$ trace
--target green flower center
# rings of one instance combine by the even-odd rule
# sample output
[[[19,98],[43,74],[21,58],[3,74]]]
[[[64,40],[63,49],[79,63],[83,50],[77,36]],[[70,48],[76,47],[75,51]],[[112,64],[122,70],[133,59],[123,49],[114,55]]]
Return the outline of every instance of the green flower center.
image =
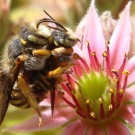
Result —
[[[79,83],[81,88],[83,88],[83,90],[81,90],[84,96],[88,98],[89,100],[93,99],[97,99],[103,95],[106,91],[107,87],[109,83],[108,84],[108,79],[106,75],[105,75],[101,72],[97,72],[91,71],[91,72],[86,74],[86,73],[79,79]]]
[[[103,53],[104,62],[107,62],[102,67],[98,61],[97,57],[95,52],[91,52],[90,46],[88,46],[88,51],[90,56],[91,64],[89,68],[89,66],[83,58],[80,58],[80,66],[77,67],[77,66],[73,68],[74,72],[73,78],[72,75],[67,74],[67,78],[68,82],[67,84],[62,84],[62,86],[71,97],[72,101],[69,100],[64,97],[63,98],[65,102],[73,108],[74,108],[78,115],[79,115],[83,118],[94,122],[107,120],[111,118],[117,113],[122,103],[123,96],[127,86],[128,73],[129,72],[124,70],[125,65],[126,61],[126,56],[124,57],[123,62],[118,71],[114,70],[112,70],[110,66],[109,47],[106,49],[108,50]]]

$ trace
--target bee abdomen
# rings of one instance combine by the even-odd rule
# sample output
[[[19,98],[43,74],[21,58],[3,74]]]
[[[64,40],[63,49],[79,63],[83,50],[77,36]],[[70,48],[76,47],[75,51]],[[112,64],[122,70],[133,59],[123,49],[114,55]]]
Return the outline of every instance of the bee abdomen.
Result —
[[[13,90],[11,94],[10,103],[14,106],[22,108],[29,108],[30,107],[29,103],[28,103],[26,98],[24,96],[20,90]]]

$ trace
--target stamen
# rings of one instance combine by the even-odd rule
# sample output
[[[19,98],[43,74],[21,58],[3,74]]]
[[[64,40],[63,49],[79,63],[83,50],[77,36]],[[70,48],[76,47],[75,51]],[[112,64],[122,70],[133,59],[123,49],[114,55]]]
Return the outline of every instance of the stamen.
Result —
[[[76,91],[75,90],[71,90],[71,94],[74,95],[75,95]]]
[[[85,103],[88,104],[90,103],[90,100],[88,99],[86,99]]]
[[[103,103],[103,100],[100,96],[99,101],[101,103]]]
[[[92,57],[93,55],[96,66],[97,71],[101,69],[101,65],[100,65],[96,56],[96,53],[94,52],[92,52]]]
[[[117,83],[119,79],[118,79],[116,76],[113,80]]]
[[[76,110],[77,114],[81,116],[82,118],[86,119],[87,117],[87,116],[77,109]]]
[[[114,69],[111,70],[114,75],[118,78],[118,76],[119,76],[117,71]]]
[[[124,92],[124,89],[120,89],[119,92],[121,96]]]
[[[110,88],[109,91],[111,94],[114,93],[114,89]]]
[[[108,108],[110,112],[111,111],[113,110],[113,107],[111,103]]]
[[[91,112],[90,115],[92,118],[96,118],[96,116],[94,112]]]
[[[126,53],[122,64],[119,70],[119,76],[120,80],[122,77],[122,73],[125,67],[126,62],[127,58],[127,57]]]
[[[71,94],[69,88],[63,83],[61,83],[61,87],[65,90],[67,94],[71,96]]]
[[[71,89],[70,84],[68,82],[67,86],[70,91],[71,96],[75,104],[75,105],[79,107],[80,110],[81,108],[79,104],[78,101],[75,96],[75,90]]]
[[[67,79],[69,83],[68,82],[66,86],[71,90],[74,89],[73,84],[72,84],[74,81],[72,77],[71,78],[69,74],[67,74]]]
[[[119,78],[115,77],[117,78],[114,78],[114,80],[116,83],[116,87],[117,93],[120,88],[120,82]]]
[[[105,51],[104,53],[103,51],[103,57],[107,58],[106,59],[106,69],[108,74],[112,77],[113,77],[113,75],[111,71],[110,61],[108,55],[109,54]]]
[[[88,65],[84,59],[80,57],[80,59],[86,71],[89,72],[90,70],[89,66]]]
[[[129,73],[130,72],[126,70],[125,69],[122,73],[127,76]]]
[[[97,69],[96,68],[95,62],[91,54],[91,50],[89,42],[87,42],[87,46],[89,57],[91,66],[93,69]]]
[[[103,118],[101,119],[105,118],[105,113],[103,103],[103,99],[101,98],[99,98],[100,106],[100,118]]]
[[[111,95],[111,104],[113,107],[113,112],[115,109],[115,97],[113,92]]]
[[[127,84],[128,76],[129,72],[125,70],[124,69],[123,73],[125,76],[125,78],[124,83],[122,88],[125,90],[123,91],[125,91]]]
[[[81,77],[83,75],[82,68],[81,66],[80,68],[80,64],[77,65],[73,67],[74,72],[77,77]]]
[[[63,96],[63,100],[70,106],[75,109],[76,106],[68,100]]]
[[[113,109],[114,110],[112,105],[111,103],[108,107],[109,112],[108,113],[107,117],[111,117],[113,113]]]

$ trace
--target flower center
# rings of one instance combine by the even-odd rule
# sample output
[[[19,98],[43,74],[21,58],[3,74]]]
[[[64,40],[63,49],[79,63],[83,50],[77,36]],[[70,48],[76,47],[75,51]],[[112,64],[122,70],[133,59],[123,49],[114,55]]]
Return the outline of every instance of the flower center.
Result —
[[[84,96],[88,98],[89,100],[93,99],[97,99],[102,96],[105,92],[108,85],[108,81],[107,76],[106,76],[101,72],[96,72],[92,70],[91,72],[86,74],[85,72],[84,75],[81,77],[80,77],[78,81],[80,85],[80,88]]]
[[[126,54],[125,56],[122,64],[118,70],[119,71],[113,70],[111,68],[110,63],[109,46],[107,46],[107,51],[103,52],[103,56],[105,64],[101,66],[99,63],[95,52],[91,52],[91,48],[88,44],[88,48],[89,56],[91,64],[89,66],[83,58],[80,58],[80,60],[78,60],[78,64],[76,64],[80,66],[75,66],[73,69],[74,73],[73,76],[69,74],[67,74],[67,78],[68,82],[67,84],[63,83],[61,85],[66,92],[72,98],[72,102],[64,96],[63,97],[64,101],[73,108],[74,108],[78,115],[79,115],[83,118],[92,121],[103,121],[111,118],[117,113],[122,103],[122,99],[127,85],[128,73],[129,75],[128,71],[124,70],[125,65],[126,61]]]

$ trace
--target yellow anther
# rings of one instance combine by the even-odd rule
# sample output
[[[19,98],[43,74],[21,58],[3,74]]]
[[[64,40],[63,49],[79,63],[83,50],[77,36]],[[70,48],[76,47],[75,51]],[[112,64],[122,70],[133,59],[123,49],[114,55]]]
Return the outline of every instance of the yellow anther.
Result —
[[[125,93],[124,92],[124,89],[120,89],[119,92],[121,94]]]
[[[90,103],[90,100],[88,99],[86,99],[85,103],[88,104]]]
[[[129,71],[125,70],[123,72],[124,75],[128,75],[129,73]]]
[[[96,116],[94,112],[91,112],[90,115],[92,118],[95,118]]]
[[[94,56],[96,55],[96,52],[91,52],[91,55]]]
[[[109,112],[110,111],[114,108],[113,107],[111,103],[108,108],[109,108]]]
[[[110,93],[114,93],[114,89],[110,88],[109,91]]]
[[[71,94],[74,95],[75,95],[76,91],[75,90],[71,90]]]
[[[113,79],[115,80],[113,81],[118,82],[118,78],[117,77]]]
[[[99,97],[101,98],[98,99],[100,103],[103,103],[103,98]]]
[[[107,57],[107,52],[105,50],[103,53],[103,57]]]
[[[23,45],[26,45],[27,43],[27,41],[21,38],[20,40]]]

